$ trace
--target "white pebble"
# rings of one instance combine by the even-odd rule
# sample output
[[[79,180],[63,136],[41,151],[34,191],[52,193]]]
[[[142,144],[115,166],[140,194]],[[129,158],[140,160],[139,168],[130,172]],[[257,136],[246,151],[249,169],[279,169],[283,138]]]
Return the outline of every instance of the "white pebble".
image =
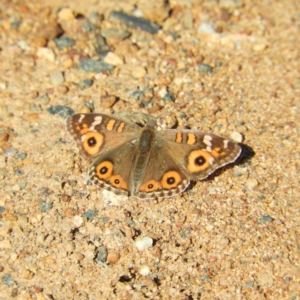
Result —
[[[231,139],[236,142],[241,143],[243,140],[243,135],[240,133],[236,131],[234,132],[232,132],[231,135]]]
[[[151,272],[150,268],[147,266],[145,265],[141,267],[139,271],[140,274],[144,276],[148,276]]]
[[[152,247],[153,243],[153,239],[149,237],[145,237],[141,239],[136,241],[135,243],[135,247],[140,251],[146,250],[147,249],[151,247]]]
[[[56,70],[52,72],[50,76],[51,80],[51,83],[55,86],[57,86],[64,82],[64,78],[63,74],[60,70],[56,69]]]
[[[258,186],[258,181],[255,179],[249,179],[248,181],[247,179],[246,186],[247,188],[252,190],[253,189]]]
[[[112,52],[108,52],[102,61],[106,63],[114,66],[119,65],[123,65],[124,62],[123,61],[120,57]]]
[[[146,68],[144,68],[140,66],[137,66],[133,68],[131,73],[134,78],[137,79],[143,78],[145,77],[147,73],[145,69]]]
[[[43,47],[41,47],[37,49],[37,57],[43,59],[53,62],[55,61],[55,55],[53,50],[49,48]]]
[[[197,28],[197,32],[200,33],[215,34],[216,32],[211,24],[207,23],[203,22],[205,23],[203,23]]]
[[[75,17],[72,10],[69,8],[63,8],[58,12],[58,16],[59,20],[64,21],[69,21],[74,19]]]
[[[123,203],[124,202],[128,200],[128,196],[124,195],[117,195],[110,191],[104,190],[102,192],[103,198],[103,202],[108,205],[113,206],[121,206]]]
[[[80,216],[74,216],[73,221],[74,225],[79,228],[80,227],[82,226],[83,222],[83,218]]]

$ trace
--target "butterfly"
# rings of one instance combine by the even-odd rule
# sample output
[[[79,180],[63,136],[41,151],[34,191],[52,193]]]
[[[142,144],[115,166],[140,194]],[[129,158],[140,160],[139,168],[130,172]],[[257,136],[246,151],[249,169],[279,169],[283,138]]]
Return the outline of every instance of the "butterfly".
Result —
[[[154,119],[149,118],[148,122],[142,126],[136,123],[119,117],[93,113],[83,114],[71,115],[67,120],[67,129],[78,145],[81,155],[90,161],[89,178],[94,184],[102,188],[113,192],[118,195],[124,195],[147,199],[163,197],[169,197],[181,193],[189,186],[190,182],[206,178],[217,169],[235,161],[241,153],[241,148],[239,144],[231,140],[206,132],[181,129],[175,129],[159,130]]]

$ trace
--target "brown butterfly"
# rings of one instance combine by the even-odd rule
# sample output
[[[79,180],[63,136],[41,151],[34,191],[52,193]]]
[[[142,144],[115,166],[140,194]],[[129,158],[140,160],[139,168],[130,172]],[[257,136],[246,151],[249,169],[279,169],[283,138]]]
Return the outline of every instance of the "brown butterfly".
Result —
[[[82,155],[90,161],[89,176],[93,183],[116,194],[127,195],[148,199],[162,197],[169,197],[183,192],[192,181],[204,179],[217,169],[236,160],[241,152],[241,147],[236,143],[228,139],[206,132],[187,130],[158,130],[156,124],[152,119],[142,127],[135,123],[112,116],[101,114],[75,114],[67,119],[67,129],[76,141]]]

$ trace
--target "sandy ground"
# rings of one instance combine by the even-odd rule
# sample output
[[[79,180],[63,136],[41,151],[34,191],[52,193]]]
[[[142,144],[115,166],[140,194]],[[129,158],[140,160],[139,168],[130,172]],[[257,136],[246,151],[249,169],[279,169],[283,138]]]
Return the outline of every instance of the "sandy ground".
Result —
[[[0,299],[300,299],[300,282],[299,256],[300,252],[299,153],[299,87],[299,42],[300,8],[299,1],[183,1],[157,2],[139,1],[124,2],[114,1],[48,1],[41,3],[32,1],[22,2],[2,1],[0,5],[0,168],[1,187],[0,208]],[[147,201],[131,198],[115,202],[87,180],[88,163],[79,156],[76,146],[65,131],[65,118],[74,112],[100,112],[108,114],[124,110],[147,113],[159,118],[166,127],[195,128],[238,139],[243,137],[244,151],[240,160],[206,180],[197,182],[185,193],[172,198]],[[119,11],[153,21],[141,27],[139,23],[126,24],[111,11]],[[87,69],[87,59],[101,62],[96,70]],[[139,250],[136,243],[153,239],[146,249]]]

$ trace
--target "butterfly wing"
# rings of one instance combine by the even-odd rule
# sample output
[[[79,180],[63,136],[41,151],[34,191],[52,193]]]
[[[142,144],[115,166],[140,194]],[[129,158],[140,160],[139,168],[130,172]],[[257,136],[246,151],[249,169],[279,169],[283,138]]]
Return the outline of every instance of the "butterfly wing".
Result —
[[[176,161],[181,167],[183,172],[192,180],[197,180],[204,179],[207,177],[217,169],[235,161],[239,156],[241,152],[241,146],[233,141],[207,132],[198,132],[190,130],[184,130],[178,131],[170,130],[166,130],[161,132],[162,143],[165,144],[165,152],[172,157],[176,157]]]
[[[115,148],[116,146],[125,144],[130,141],[136,139],[136,134],[140,129],[140,127],[134,123],[130,123],[113,117],[102,114],[76,114],[69,117],[66,123],[68,132],[72,135],[80,150],[80,154],[91,161],[100,154]]]
[[[169,197],[178,194],[182,192],[189,186],[190,180],[186,174],[182,170],[175,157],[170,156],[163,145],[154,144],[151,152],[149,162],[145,171],[144,177],[138,191],[135,196],[139,198],[149,199],[161,197]]]
[[[187,188],[191,180],[195,180],[204,179],[217,169],[236,160],[236,158],[240,155],[241,149],[238,144],[228,139],[223,138],[219,136],[204,132],[194,132],[190,130],[184,130],[180,131],[172,130],[166,130],[157,132],[150,159],[145,175],[139,190],[136,196],[142,198],[169,197],[180,193]]]
[[[94,160],[90,166],[89,171],[89,177],[92,182],[100,187],[113,192],[118,195],[129,195],[130,186],[130,181],[132,169],[137,153],[137,144],[130,141],[100,155]]]

